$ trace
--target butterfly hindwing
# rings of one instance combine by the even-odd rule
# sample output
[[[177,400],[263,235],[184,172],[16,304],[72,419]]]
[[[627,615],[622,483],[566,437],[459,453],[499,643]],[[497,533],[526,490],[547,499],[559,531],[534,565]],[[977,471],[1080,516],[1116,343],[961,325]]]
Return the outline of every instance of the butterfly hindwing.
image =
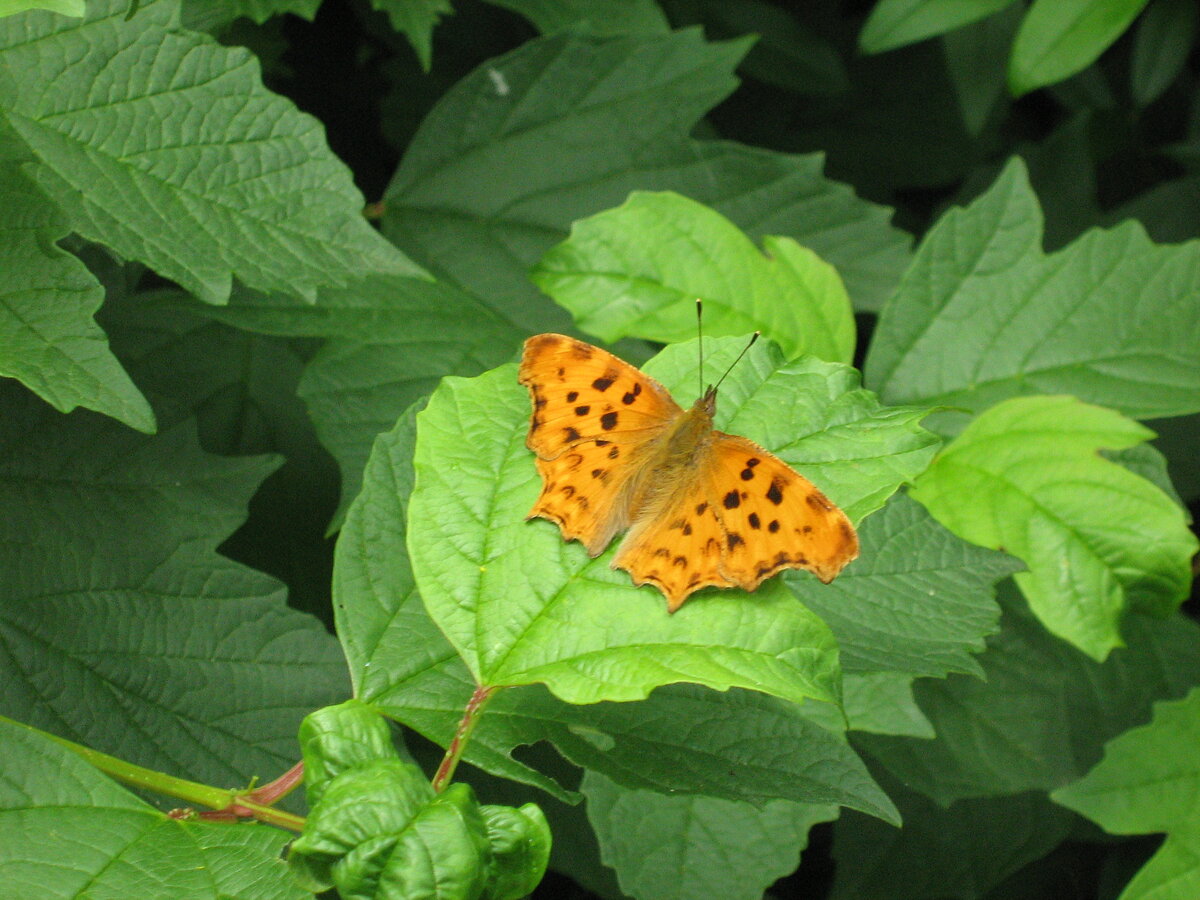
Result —
[[[716,432],[709,465],[704,468],[705,492],[712,500],[726,536],[720,571],[732,584],[753,591],[763,580],[786,568],[807,569],[828,584],[858,553],[857,535],[846,515],[815,486],[779,459],[745,437]]]

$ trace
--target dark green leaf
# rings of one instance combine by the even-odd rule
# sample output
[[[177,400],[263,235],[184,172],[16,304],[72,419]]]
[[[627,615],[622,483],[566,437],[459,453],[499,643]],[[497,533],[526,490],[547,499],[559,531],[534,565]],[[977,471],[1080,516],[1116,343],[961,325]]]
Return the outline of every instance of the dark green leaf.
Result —
[[[446,93],[422,124],[386,193],[385,233],[440,276],[469,290],[530,332],[567,329],[570,320],[538,294],[525,275],[547,249],[565,238],[572,221],[620,204],[632,190],[672,190],[710,205],[755,238],[765,233],[787,235],[818,254],[837,268],[858,308],[876,308],[892,287],[907,258],[907,237],[887,225],[888,210],[858,200],[848,188],[823,178],[821,157],[777,154],[728,142],[696,142],[688,136],[697,119],[735,87],[732,71],[749,43],[706,44],[696,29],[671,34],[602,40],[557,36],[535,41],[487,63]]]
[[[1000,611],[994,601],[994,583],[1020,566],[1012,558],[968,544],[939,525],[921,506],[904,496],[896,496],[878,513],[867,519],[859,530],[860,557],[829,585],[813,585],[789,575],[787,580],[802,600],[831,626],[840,645],[842,668],[848,672],[900,672],[941,678],[950,672],[981,674],[973,655],[984,649],[984,637],[995,630]]]
[[[75,754],[31,730],[10,722],[0,722],[0,747],[4,760],[4,778],[0,780],[0,873],[8,896],[25,900],[55,900],[82,897],[163,900],[299,900],[311,896],[290,878],[279,857],[289,835],[276,829],[251,825],[208,824],[170,819],[104,777]]]
[[[1065,393],[1139,417],[1179,415],[1200,410],[1200,318],[1195,315],[1195,292],[1200,289],[1200,244],[1157,246],[1136,223],[1127,222],[1109,231],[1091,230],[1065,249],[1047,257],[1040,248],[1042,218],[1021,162],[1012,160],[989,191],[966,208],[950,210],[926,236],[896,295],[882,313],[865,366],[865,380],[889,403],[915,402],[956,407],[978,412],[1008,397],[1036,393]],[[962,416],[943,426],[961,428]]]
[[[181,15],[184,26],[193,30],[214,31],[223,28],[239,18],[244,17],[260,24],[272,17],[290,13],[312,21],[321,0],[181,0]]]
[[[393,28],[407,36],[423,69],[429,71],[432,61],[432,33],[434,27],[442,16],[453,11],[450,0],[371,0],[371,6],[386,13]]]
[[[1153,0],[1137,25],[1130,69],[1131,91],[1134,100],[1140,106],[1146,106],[1157,98],[1181,73],[1193,44],[1200,16],[1195,3],[1190,0]]]
[[[525,333],[456,287],[420,278],[371,275],[343,289],[322,289],[315,304],[302,304],[285,297],[238,297],[231,306],[203,308],[205,314],[236,326],[277,335],[323,337],[328,341],[307,366],[299,387],[323,444],[337,458],[342,474],[342,498],[335,525],[357,493],[374,436],[389,429],[407,406],[430,392],[443,374],[473,375],[515,356]]]
[[[939,735],[934,741],[861,734],[854,740],[906,784],[946,806],[956,800],[1057,788],[1078,778],[1100,759],[1104,742],[1149,718],[1153,700],[1180,696],[1200,681],[1200,627],[1179,616],[1163,621],[1132,615],[1125,621],[1126,648],[1115,650],[1102,665],[1044,631],[1012,587],[999,593],[1005,612],[1000,633],[989,639],[989,650],[979,658],[987,681],[954,674],[944,681],[922,680],[916,683],[917,700]]]
[[[877,820],[848,811],[834,826],[833,854],[836,864],[831,900],[974,900],[988,896],[989,890],[1028,863],[1045,855],[1068,835],[1072,817],[1055,808],[1043,794],[1031,792],[1001,797],[957,801],[947,808],[905,788],[893,779],[887,779],[888,791],[899,805],[906,825],[898,830]]]
[[[106,336],[91,318],[104,299],[104,290],[79,260],[55,246],[70,230],[64,218],[13,163],[0,161],[0,202],[6,211],[0,227],[0,375],[16,378],[63,413],[82,405],[111,416],[143,432],[155,430],[155,417],[148,403],[109,350]]]
[[[145,0],[132,20],[124,18],[129,0],[93,0],[83,21],[45,13],[0,19],[0,48],[6,63],[0,82],[0,111],[35,159],[29,169],[39,188],[59,204],[73,230],[171,278],[207,302],[224,303],[234,275],[250,286],[311,298],[320,284],[344,284],[365,270],[414,273],[417,268],[386,242],[361,217],[362,198],[344,166],[328,151],[321,124],[262,87],[257,64],[246,51],[221,47],[205,36],[178,29],[178,5],[172,0]]]
[[[647,34],[668,32],[669,24],[661,9],[654,0],[486,0],[495,5],[509,9],[525,17],[543,34],[567,30],[596,35]]]
[[[151,439],[91,414],[59,415],[14,385],[0,392],[5,427],[0,445],[0,503],[7,512],[0,527],[0,566],[6,574],[0,593],[0,626],[6,651],[0,664],[8,713],[77,741],[140,764],[216,784],[243,784],[253,776],[272,777],[291,765],[296,755],[295,731],[303,714],[345,695],[343,667],[336,644],[316,620],[286,608],[279,582],[215,554],[215,546],[244,519],[245,501],[276,462],[263,457],[219,458],[199,451],[193,421],[183,421]]]
[[[1024,11],[1022,6],[1009,4],[1003,12],[945,34],[941,40],[948,73],[953,84],[966,129],[977,137],[983,130],[991,113],[1004,91],[1004,74],[1012,42]]]
[[[759,808],[749,804],[700,796],[674,796],[642,790],[626,790],[599,774],[586,772],[582,788],[588,799],[587,815],[599,839],[603,861],[616,870],[623,891],[633,897],[657,900],[699,900],[718,896],[727,900],[759,900],[774,881],[794,870],[812,825],[837,818],[838,810],[834,806],[772,801]]]

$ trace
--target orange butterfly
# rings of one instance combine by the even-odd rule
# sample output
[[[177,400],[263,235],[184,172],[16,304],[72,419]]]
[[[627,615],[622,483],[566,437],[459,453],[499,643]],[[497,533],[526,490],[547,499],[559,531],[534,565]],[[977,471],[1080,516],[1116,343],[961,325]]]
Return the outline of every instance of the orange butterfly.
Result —
[[[806,568],[827,584],[858,554],[857,534],[846,516],[811,483],[773,455],[746,438],[713,430],[717,388],[710,387],[686,413],[657,381],[604,350],[561,334],[541,334],[526,340],[518,378],[531,392],[533,408],[526,444],[535,454],[544,489],[527,518],[544,517],[558,524],[565,540],[579,539],[593,558],[603,551],[617,533],[629,529],[611,566],[627,570],[636,586],[652,582],[666,596],[669,611],[675,612],[693,592],[707,586],[739,587],[751,592],[773,574],[788,568]]]

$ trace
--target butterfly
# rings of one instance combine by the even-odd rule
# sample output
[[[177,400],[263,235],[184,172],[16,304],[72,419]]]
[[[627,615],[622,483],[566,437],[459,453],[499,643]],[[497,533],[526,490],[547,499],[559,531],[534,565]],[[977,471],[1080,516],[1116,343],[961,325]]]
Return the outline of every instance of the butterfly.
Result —
[[[561,334],[534,335],[525,342],[518,381],[529,388],[533,407],[525,446],[534,452],[544,488],[526,519],[543,517],[558,525],[565,541],[580,540],[591,557],[599,555],[619,532],[628,530],[611,565],[629,572],[635,585],[654,584],[664,594],[670,613],[678,610],[693,592],[709,586],[755,590],[764,580],[786,568],[808,569],[827,584],[859,553],[857,535],[847,516],[811,483],[778,458],[748,439],[713,429],[717,387],[711,387],[685,412],[659,382],[603,349]]]

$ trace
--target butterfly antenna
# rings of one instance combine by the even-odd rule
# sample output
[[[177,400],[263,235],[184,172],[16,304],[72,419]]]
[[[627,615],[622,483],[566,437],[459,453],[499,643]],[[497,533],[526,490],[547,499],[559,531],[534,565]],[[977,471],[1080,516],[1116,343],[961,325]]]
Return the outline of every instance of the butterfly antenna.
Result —
[[[702,320],[702,300],[696,297],[696,308],[699,356],[699,368],[698,372],[699,390],[699,396],[704,394],[703,372],[704,370],[703,361],[703,343]]]
[[[710,390],[713,394],[724,380],[725,378],[745,355],[758,339],[761,335],[761,331],[755,331],[745,347],[717,382]]]

